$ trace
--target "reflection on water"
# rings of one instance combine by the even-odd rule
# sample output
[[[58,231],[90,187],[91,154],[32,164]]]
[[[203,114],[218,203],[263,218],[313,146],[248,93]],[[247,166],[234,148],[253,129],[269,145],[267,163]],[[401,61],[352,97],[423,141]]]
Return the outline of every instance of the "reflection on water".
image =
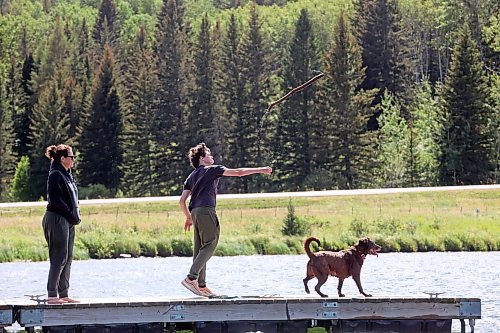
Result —
[[[426,296],[423,292],[445,292],[444,297],[479,297],[482,301],[482,319],[476,320],[476,333],[500,332],[500,275],[499,252],[478,252],[440,253],[432,252],[405,254],[399,253],[381,254],[377,257],[369,256],[362,269],[362,283],[365,291],[376,296]],[[187,273],[191,262],[190,258],[171,257],[173,258],[150,258],[73,261],[70,296],[85,298],[157,296],[188,297],[193,296],[179,284]],[[306,255],[294,256],[258,256],[214,257],[207,265],[207,281],[210,288],[216,292],[232,295],[305,295],[302,280],[305,276]],[[39,263],[8,263],[0,264],[0,300],[5,299],[21,298],[26,294],[44,294],[48,269],[48,261]],[[351,278],[344,282],[343,292],[348,296],[360,296],[354,282]],[[332,296],[336,295],[337,278],[330,278],[321,290]],[[453,332],[460,332],[459,321],[453,321]],[[315,279],[309,282],[311,287],[315,284]]]

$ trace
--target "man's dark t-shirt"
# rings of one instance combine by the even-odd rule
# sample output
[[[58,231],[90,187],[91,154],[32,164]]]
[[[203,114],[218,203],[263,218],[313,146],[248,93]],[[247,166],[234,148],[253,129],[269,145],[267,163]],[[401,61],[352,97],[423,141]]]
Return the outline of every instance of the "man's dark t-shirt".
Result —
[[[184,190],[188,190],[191,191],[191,198],[189,206],[190,211],[197,207],[216,207],[216,196],[219,179],[227,168],[221,165],[212,165],[210,166],[199,166],[189,175],[184,183]]]

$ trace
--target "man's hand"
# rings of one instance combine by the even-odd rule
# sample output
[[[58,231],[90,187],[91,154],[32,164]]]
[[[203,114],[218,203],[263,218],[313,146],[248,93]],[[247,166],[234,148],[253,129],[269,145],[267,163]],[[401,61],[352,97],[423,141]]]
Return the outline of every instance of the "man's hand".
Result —
[[[263,169],[262,172],[264,174],[268,174],[269,176],[272,172],[272,168],[268,166],[261,168]]]
[[[190,231],[190,229],[193,224],[192,219],[190,218],[186,218],[186,220],[184,224],[184,229],[185,233],[186,231]]]

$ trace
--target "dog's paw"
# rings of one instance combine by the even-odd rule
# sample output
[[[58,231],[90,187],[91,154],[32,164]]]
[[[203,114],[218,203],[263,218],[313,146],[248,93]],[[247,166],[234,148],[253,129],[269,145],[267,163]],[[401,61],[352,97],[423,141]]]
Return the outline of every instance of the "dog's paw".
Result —
[[[339,294],[339,297],[345,297],[345,294]]]
[[[370,294],[364,294],[365,297],[372,297],[372,295]]]

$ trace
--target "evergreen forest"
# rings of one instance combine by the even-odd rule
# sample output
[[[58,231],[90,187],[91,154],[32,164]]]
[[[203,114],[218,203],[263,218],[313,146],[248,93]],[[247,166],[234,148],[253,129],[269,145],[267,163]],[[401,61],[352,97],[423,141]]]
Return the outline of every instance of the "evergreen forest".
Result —
[[[232,168],[272,165],[274,175],[224,179],[220,184],[220,193],[486,184],[498,184],[500,179],[500,1],[489,0],[0,0],[0,201],[28,201],[44,199],[49,161],[44,155],[46,146],[63,143],[71,145],[76,155],[75,173],[81,198],[179,195],[191,169],[187,156],[189,148],[203,141],[211,148],[216,163]],[[320,73],[325,76],[267,112],[268,105]]]

